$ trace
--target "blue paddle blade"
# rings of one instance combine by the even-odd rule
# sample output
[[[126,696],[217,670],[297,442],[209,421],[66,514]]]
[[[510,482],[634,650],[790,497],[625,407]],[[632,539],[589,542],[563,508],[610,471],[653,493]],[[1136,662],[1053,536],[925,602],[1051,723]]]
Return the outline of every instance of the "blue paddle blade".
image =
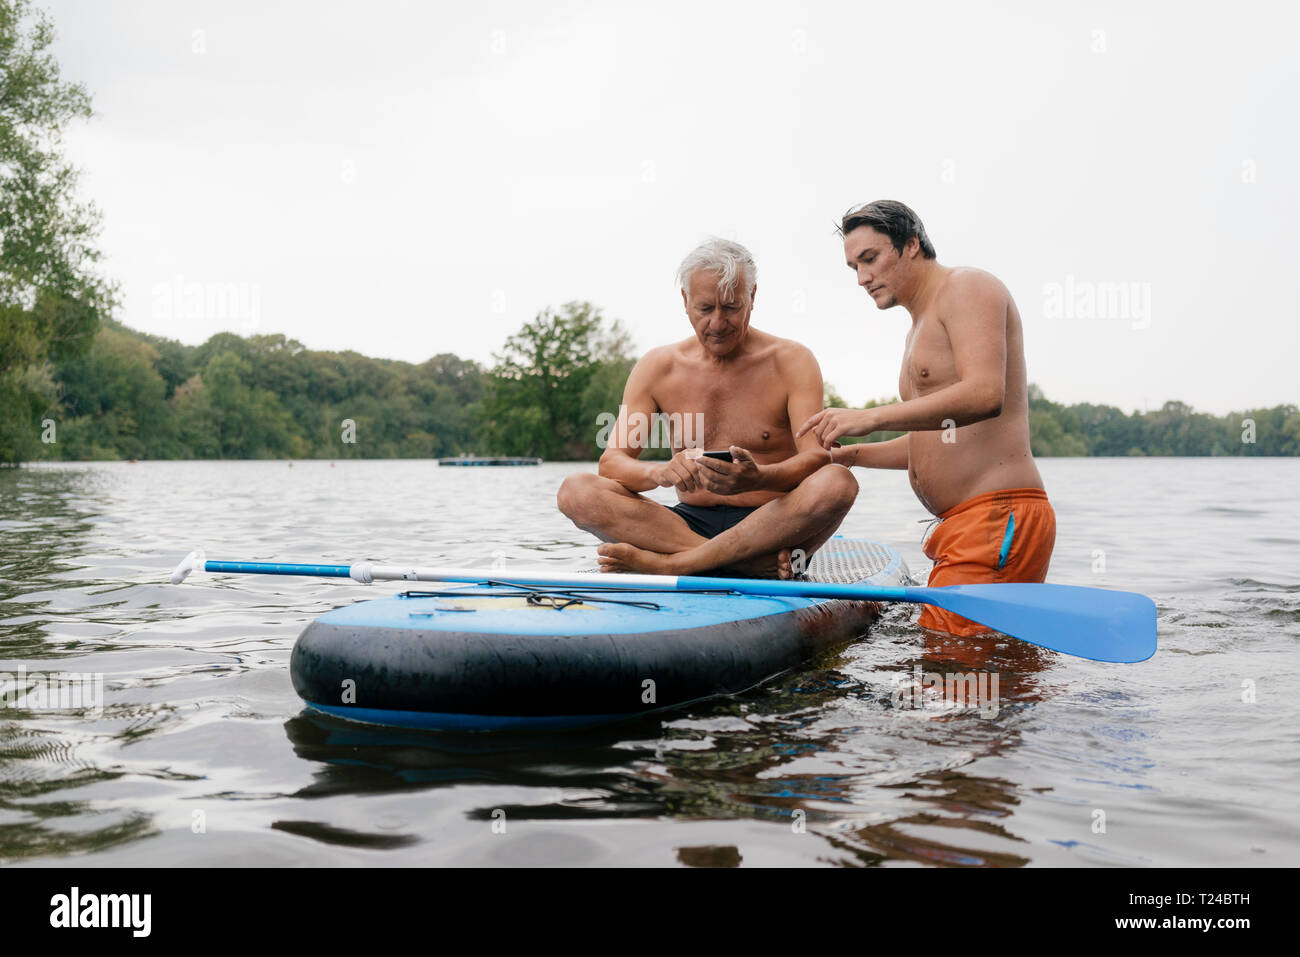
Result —
[[[1145,595],[1122,591],[1041,583],[1001,583],[906,589],[910,600],[930,603],[1011,636],[1053,650],[1098,661],[1128,663],[1148,660],[1156,650],[1157,611],[1154,602]]]

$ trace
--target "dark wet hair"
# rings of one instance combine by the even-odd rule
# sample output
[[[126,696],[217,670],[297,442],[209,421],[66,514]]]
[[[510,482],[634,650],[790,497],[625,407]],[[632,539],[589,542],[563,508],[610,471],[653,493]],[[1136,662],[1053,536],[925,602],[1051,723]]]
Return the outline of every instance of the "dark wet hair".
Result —
[[[936,259],[936,252],[918,215],[903,203],[891,200],[880,200],[853,207],[844,214],[838,233],[842,237],[862,226],[867,226],[889,237],[894,248],[901,255],[908,240],[914,237],[918,240],[921,253],[926,259]]]

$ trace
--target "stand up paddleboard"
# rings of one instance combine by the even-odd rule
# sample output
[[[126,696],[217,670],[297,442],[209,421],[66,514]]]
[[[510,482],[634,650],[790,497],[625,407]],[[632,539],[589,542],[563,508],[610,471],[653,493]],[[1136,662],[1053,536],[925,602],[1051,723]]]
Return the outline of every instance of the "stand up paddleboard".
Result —
[[[449,731],[474,731],[578,728],[627,719],[705,698],[741,692],[864,634],[882,610],[878,602],[693,592],[608,590],[584,586],[537,587],[512,585],[507,569],[491,584],[447,584],[338,608],[316,619],[297,640],[289,663],[294,688],[313,710],[364,723]],[[893,586],[909,583],[907,568],[896,551],[883,543],[836,537],[812,558],[805,578],[821,582]]]

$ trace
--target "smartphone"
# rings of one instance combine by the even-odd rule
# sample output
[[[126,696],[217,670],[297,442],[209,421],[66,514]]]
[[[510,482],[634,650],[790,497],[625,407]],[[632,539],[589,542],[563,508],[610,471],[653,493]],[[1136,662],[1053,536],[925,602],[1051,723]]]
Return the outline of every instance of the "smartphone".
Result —
[[[735,460],[729,450],[723,450],[719,451],[705,451],[702,455],[709,457],[728,462],[732,462]]]

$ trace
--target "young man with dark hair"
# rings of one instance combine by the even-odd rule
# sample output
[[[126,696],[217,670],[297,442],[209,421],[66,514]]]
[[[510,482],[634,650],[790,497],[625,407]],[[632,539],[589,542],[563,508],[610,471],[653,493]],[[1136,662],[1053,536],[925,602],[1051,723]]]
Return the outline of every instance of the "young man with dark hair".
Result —
[[[925,553],[935,562],[928,581],[933,586],[990,582],[1039,582],[1045,580],[1055,540],[1055,516],[1030,449],[1027,389],[1021,318],[1009,292],[998,279],[979,269],[942,266],[917,214],[902,203],[885,199],[848,210],[840,227],[848,267],[880,310],[901,304],[911,316],[899,381],[899,403],[864,410],[825,409],[809,418],[795,435],[814,434],[840,465],[907,469],[917,498],[940,520],[925,543]],[[934,606],[925,606],[919,621],[922,626],[959,635],[974,635],[989,629]],[[838,438],[891,430],[909,433],[889,441],[839,447]]]

